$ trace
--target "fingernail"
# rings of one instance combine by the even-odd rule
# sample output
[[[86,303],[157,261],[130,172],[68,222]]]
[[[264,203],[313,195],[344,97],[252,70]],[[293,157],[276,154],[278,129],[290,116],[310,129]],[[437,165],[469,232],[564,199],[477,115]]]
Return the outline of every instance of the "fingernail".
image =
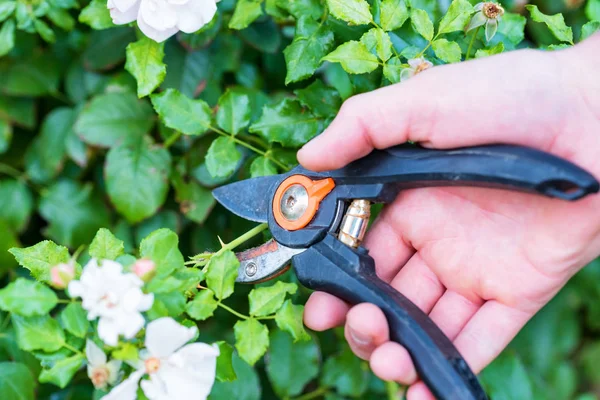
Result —
[[[372,345],[372,338],[357,331],[356,331],[350,327],[349,330],[350,335],[355,344],[356,344],[362,347],[368,347]]]

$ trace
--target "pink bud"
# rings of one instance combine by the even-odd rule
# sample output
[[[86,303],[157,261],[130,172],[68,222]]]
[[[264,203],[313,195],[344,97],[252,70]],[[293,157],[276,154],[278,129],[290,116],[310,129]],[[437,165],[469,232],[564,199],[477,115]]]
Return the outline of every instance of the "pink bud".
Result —
[[[75,277],[75,269],[74,265],[70,264],[61,263],[51,268],[50,275],[51,273],[51,282],[52,286],[58,289],[65,289],[68,285]]]
[[[144,281],[147,282],[153,278],[155,274],[156,270],[155,264],[152,260],[146,259],[140,259],[135,262],[132,267],[132,270],[134,273],[136,275]]]

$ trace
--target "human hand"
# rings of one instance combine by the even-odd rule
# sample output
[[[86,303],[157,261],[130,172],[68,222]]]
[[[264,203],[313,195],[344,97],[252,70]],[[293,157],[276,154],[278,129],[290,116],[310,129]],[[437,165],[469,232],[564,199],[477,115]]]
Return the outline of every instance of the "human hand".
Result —
[[[402,191],[395,202],[384,209],[367,236],[365,244],[375,260],[378,275],[420,307],[454,343],[474,371],[478,373],[500,353],[530,318],[555,295],[571,276],[600,253],[600,197],[594,196],[572,203],[525,194],[478,188],[424,188]],[[346,102],[335,120],[325,132],[304,147],[297,156],[304,167],[317,171],[338,168],[369,153],[374,148],[383,149],[409,140],[440,149],[496,143],[524,145],[546,151],[569,160],[600,178],[600,79],[594,69],[600,59],[600,34],[571,49],[558,52],[524,50],[461,64],[433,68],[405,82],[351,98]],[[434,399],[425,385],[419,381],[407,351],[398,344],[390,341],[386,318],[377,307],[366,303],[352,307],[329,294],[317,292],[310,297],[305,310],[305,324],[315,330],[325,330],[345,323],[346,338],[356,355],[370,362],[372,370],[381,378],[410,385],[408,400]]]

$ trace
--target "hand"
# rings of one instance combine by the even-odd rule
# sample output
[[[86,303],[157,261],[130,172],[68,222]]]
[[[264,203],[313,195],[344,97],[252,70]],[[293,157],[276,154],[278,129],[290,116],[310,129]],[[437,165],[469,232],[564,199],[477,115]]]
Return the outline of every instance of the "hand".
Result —
[[[500,353],[530,318],[553,297],[571,276],[600,253],[600,196],[592,196],[575,203],[504,191],[473,188],[427,188],[402,191],[395,202],[384,209],[366,238],[365,245],[375,259],[378,275],[420,307],[454,343],[474,371],[478,373]],[[305,146],[297,155],[304,167],[317,171],[338,168],[369,153],[374,148],[383,149],[409,140],[439,149],[495,143],[525,145],[549,152],[569,160],[600,177],[600,80],[594,66],[599,62],[600,36],[596,35],[578,46],[561,52],[517,51],[494,57],[460,64],[432,68],[403,83],[356,96],[346,101],[336,119],[324,133]],[[407,351],[398,344],[390,342],[386,318],[377,307],[366,303],[352,307],[331,295],[317,292],[312,295],[306,306],[304,319],[307,326],[318,331],[344,324],[346,337],[353,351],[360,357],[369,361],[372,369],[380,378],[409,384],[408,400],[434,399],[424,384],[419,382]]]

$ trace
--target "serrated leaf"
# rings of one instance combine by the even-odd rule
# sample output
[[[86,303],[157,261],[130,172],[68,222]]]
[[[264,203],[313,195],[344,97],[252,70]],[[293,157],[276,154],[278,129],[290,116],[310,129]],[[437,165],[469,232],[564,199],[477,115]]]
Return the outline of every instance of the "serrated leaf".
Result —
[[[68,249],[66,247],[57,245],[53,242],[49,241],[43,241],[33,246],[25,248],[11,248],[9,251],[16,259],[19,264],[30,271],[32,276],[38,280],[44,282],[49,283],[51,279],[50,271],[55,265],[68,262],[70,258]]]
[[[89,247],[89,252],[90,256],[99,259],[115,260],[124,253],[124,242],[116,237],[106,228],[101,228],[97,233]]]
[[[382,29],[386,31],[392,31],[401,28],[409,17],[409,11],[405,0],[382,0],[380,7],[380,24]]]
[[[294,343],[290,335],[282,331],[277,330],[271,333],[269,351],[269,356],[266,360],[266,370],[270,381],[278,397],[283,398],[292,398],[302,393],[305,386],[313,379],[318,376],[320,356],[319,348],[314,340],[298,343]]]
[[[490,48],[476,50],[478,51],[475,54],[475,58],[480,58],[498,54],[502,53],[504,50],[504,44],[500,41],[498,44]]]
[[[10,20],[5,21],[0,29],[0,57],[1,57],[9,53],[13,48],[15,44],[15,23],[11,18]]]
[[[214,293],[210,290],[202,290],[196,295],[192,301],[187,303],[186,308],[186,313],[192,318],[196,320],[202,321],[207,319],[212,316],[214,312],[218,306],[218,303],[214,296]]]
[[[207,168],[212,177],[217,178],[230,176],[236,169],[241,158],[241,154],[236,147],[236,145],[232,138],[224,137],[219,137],[213,141],[209,148],[205,159]]]
[[[221,341],[216,343],[219,347],[220,353],[217,359],[216,376],[217,380],[221,382],[230,382],[235,381],[237,377],[233,364],[233,347],[225,342]]]
[[[362,25],[369,24],[372,20],[369,3],[365,0],[326,0],[327,5],[332,15],[341,20],[357,25]]]
[[[16,6],[16,1],[3,1],[0,5],[0,22],[2,22],[12,15],[15,10]]]
[[[449,63],[453,63],[460,62],[462,58],[462,52],[460,46],[455,42],[449,41],[445,39],[438,39],[432,42],[432,47],[437,57],[442,60]]]
[[[252,318],[238,321],[234,326],[234,332],[236,340],[235,346],[241,358],[252,366],[266,353],[269,345],[269,332],[267,326]]]
[[[303,313],[304,307],[300,305],[294,305],[290,300],[286,300],[282,307],[276,312],[276,321],[278,328],[291,334],[295,342],[300,341],[309,340],[310,338],[304,327],[303,320]]]
[[[172,292],[170,293],[165,293],[155,294],[152,308],[147,312],[149,320],[154,320],[159,318],[166,317],[177,318],[181,316],[185,310],[186,302],[186,296],[182,293]]]
[[[153,215],[164,202],[169,188],[168,181],[171,165],[171,159],[170,154],[167,150],[152,143],[150,139],[146,137],[141,140],[121,144],[112,148],[107,155],[105,166],[106,185],[109,198],[119,213],[132,223],[141,221]]]
[[[469,21],[474,10],[473,6],[466,0],[453,0],[448,10],[440,22],[438,29],[438,34],[442,34],[457,31],[463,30],[465,26]]]
[[[501,21],[498,26],[498,32],[502,34],[515,46],[521,43],[524,39],[524,33],[525,27],[527,20],[524,16],[514,13],[505,13]]]
[[[77,337],[81,338],[85,338],[90,327],[90,323],[87,318],[87,312],[85,311],[80,303],[69,303],[65,309],[61,312],[60,317],[61,323],[65,330]]]
[[[34,203],[32,194],[26,183],[22,181],[12,180],[4,180],[0,182],[0,219],[4,220],[15,231],[20,232],[26,228],[33,211]]]
[[[187,180],[176,171],[172,175],[171,180],[176,192],[176,200],[179,204],[180,210],[186,217],[195,222],[202,224],[210,214],[216,202],[210,190],[200,185],[197,181],[192,179]]]
[[[281,9],[285,10],[292,15],[297,19],[307,16],[312,18],[316,20],[320,18],[323,14],[323,7],[319,0],[275,0],[274,2],[277,7]]]
[[[230,382],[215,382],[208,400],[261,400],[261,383],[255,369],[250,366],[245,362],[235,353],[233,353],[232,360],[233,368],[237,378]]]
[[[79,15],[79,22],[86,24],[96,30],[100,30],[110,28],[115,26],[112,21],[109,10],[106,4],[103,0],[93,0],[83,9]]]
[[[274,285],[267,287],[256,288],[251,291],[248,297],[249,299],[250,315],[256,317],[267,316],[276,312],[282,306],[287,294],[294,294],[297,290],[297,285],[293,283],[287,283],[279,281],[274,284]]]
[[[411,24],[414,30],[430,42],[433,38],[434,32],[434,27],[432,22],[427,12],[421,9],[415,9],[413,8],[411,12]]]
[[[320,117],[327,118],[334,117],[341,107],[342,102],[340,94],[336,89],[328,87],[320,80],[317,80],[304,89],[299,89],[294,92],[303,106],[307,107],[316,115]]]
[[[139,139],[154,126],[154,115],[151,108],[145,100],[140,100],[132,93],[124,93],[113,93],[103,94],[95,97],[85,106],[75,124],[75,131],[86,143],[101,147],[111,147],[126,140]]]
[[[374,71],[379,65],[377,57],[371,53],[367,47],[363,43],[356,41],[348,41],[338,47],[332,52],[322,59],[327,61],[340,63],[346,72],[353,74],[361,74]]]
[[[218,110],[216,116],[217,125],[226,132],[235,135],[246,128],[249,125],[251,116],[250,99],[248,95],[242,91],[238,91],[234,89],[229,89],[219,98],[218,105]]]
[[[284,54],[287,68],[286,85],[293,82],[297,82],[312,76],[321,63],[322,58],[328,54],[332,49],[334,44],[334,35],[330,28],[325,24],[321,24],[306,16],[302,16],[297,22],[296,31],[293,42],[284,50]]]
[[[222,300],[228,297],[233,293],[235,281],[238,275],[239,261],[233,252],[229,250],[211,257],[211,258],[207,266],[206,281],[208,288],[212,290],[218,300]]]
[[[600,30],[600,21],[591,21],[583,25],[581,32],[581,39],[582,41],[586,39],[595,33]]]
[[[600,0],[588,0],[587,3],[585,10],[586,15],[590,20],[594,21],[600,21]]]
[[[166,126],[187,135],[203,135],[209,128],[211,123],[212,111],[206,102],[202,100],[193,100],[174,89],[168,89],[159,94],[152,95],[151,100],[154,108]]]
[[[287,98],[275,106],[264,106],[261,118],[254,124],[250,128],[250,132],[258,134],[270,143],[276,142],[281,144],[286,147],[299,147],[318,134],[321,128],[321,120],[302,108],[298,102]]]
[[[392,83],[399,83],[401,80],[401,72],[403,68],[402,63],[399,58],[394,56],[388,60],[384,66],[383,71],[384,76]]]
[[[127,60],[124,68],[136,78],[138,85],[137,93],[140,98],[151,94],[162,82],[166,74],[166,66],[163,62],[164,54],[164,43],[159,43],[143,35],[137,42],[131,43],[127,46],[126,53]]]
[[[77,354],[68,358],[55,362],[51,368],[42,370],[38,380],[42,383],[51,383],[61,388],[64,388],[68,385],[75,374],[85,363],[85,356],[81,354]]]
[[[0,362],[0,393],[2,393],[3,398],[7,400],[34,400],[36,397],[34,392],[36,388],[36,383],[31,373],[25,364],[13,362]]]
[[[40,350],[47,352],[53,352],[59,350],[65,343],[65,336],[57,321],[53,319],[48,315],[31,317],[24,317],[13,314],[11,317],[17,340],[19,347],[25,351]]]
[[[54,32],[44,21],[39,19],[35,19],[34,21],[34,25],[35,29],[43,40],[49,43],[54,43],[56,40],[56,36]]]
[[[377,28],[373,28],[370,30],[361,37],[360,42],[364,44],[371,53],[375,55],[381,60],[385,62],[392,56],[392,44],[391,40],[389,36],[386,32],[381,29]]]
[[[527,5],[525,6],[530,13],[532,20],[537,22],[544,23],[550,30],[557,39],[563,42],[568,42],[573,44],[573,33],[571,28],[566,25],[564,18],[562,14],[547,15],[540,12],[537,6],[533,5]]]
[[[275,175],[278,173],[277,168],[273,162],[269,159],[265,157],[261,156],[255,159],[252,163],[250,167],[250,173],[252,178],[258,177]]]
[[[185,268],[183,255],[179,249],[179,239],[176,233],[168,229],[163,228],[155,231],[141,241],[140,248],[140,253],[141,257],[151,259],[155,263],[157,270],[157,277],[163,277],[169,275],[175,271],[182,270]]]
[[[246,28],[259,17],[262,15],[262,0],[238,0],[234,13],[229,23],[229,28],[239,30]]]
[[[28,279],[20,278],[0,290],[0,309],[11,313],[29,317],[29,316],[42,315],[49,313],[57,304],[58,299],[54,292],[46,286],[38,282],[32,281]]]

